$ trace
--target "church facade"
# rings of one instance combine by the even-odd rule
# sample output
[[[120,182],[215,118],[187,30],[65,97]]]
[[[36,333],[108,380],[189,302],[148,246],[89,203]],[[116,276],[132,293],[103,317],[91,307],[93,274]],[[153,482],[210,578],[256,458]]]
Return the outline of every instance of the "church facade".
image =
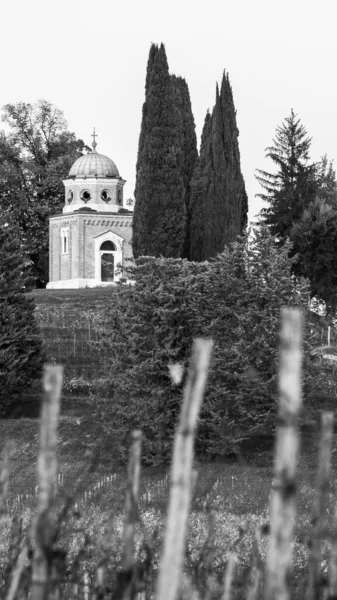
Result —
[[[71,168],[68,177],[63,181],[65,188],[65,203],[62,214],[51,217],[49,225],[49,278],[48,289],[82,288],[113,285],[125,276],[124,268],[127,260],[132,258],[132,222],[133,212],[124,207],[123,190],[125,182],[120,176],[115,163],[109,158],[96,152],[96,143],[94,140],[92,152],[77,159]]]

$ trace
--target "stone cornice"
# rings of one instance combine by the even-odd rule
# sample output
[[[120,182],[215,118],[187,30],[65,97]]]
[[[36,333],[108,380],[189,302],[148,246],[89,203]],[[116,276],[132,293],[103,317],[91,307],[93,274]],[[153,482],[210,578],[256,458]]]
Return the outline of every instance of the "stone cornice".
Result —
[[[111,185],[111,184],[115,185],[119,184],[123,185],[127,182],[121,178],[115,177],[102,178],[98,177],[89,177],[85,178],[71,178],[63,180],[64,187],[69,187],[75,185],[81,185],[96,184],[98,183],[107,185]]]
[[[133,218],[133,213],[129,213],[107,212],[98,212],[93,213],[82,213],[78,212],[68,213],[62,213],[51,216],[48,220],[57,219],[64,219],[68,220],[71,218],[76,218],[80,217],[85,218],[96,218],[94,219],[100,218],[100,219],[109,217],[113,217],[116,219],[123,220],[127,219],[132,220]]]

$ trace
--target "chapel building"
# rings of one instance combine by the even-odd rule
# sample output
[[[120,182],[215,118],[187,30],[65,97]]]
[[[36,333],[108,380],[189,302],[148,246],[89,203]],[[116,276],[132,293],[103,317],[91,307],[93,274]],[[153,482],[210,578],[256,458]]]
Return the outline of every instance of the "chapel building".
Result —
[[[68,177],[63,181],[65,188],[65,203],[62,214],[51,217],[49,227],[50,236],[49,247],[49,278],[48,289],[82,288],[113,285],[125,276],[126,260],[132,258],[132,222],[133,212],[124,207],[123,190],[126,181],[121,178],[115,164],[110,158],[96,152],[95,132],[92,152],[77,159],[71,167]]]

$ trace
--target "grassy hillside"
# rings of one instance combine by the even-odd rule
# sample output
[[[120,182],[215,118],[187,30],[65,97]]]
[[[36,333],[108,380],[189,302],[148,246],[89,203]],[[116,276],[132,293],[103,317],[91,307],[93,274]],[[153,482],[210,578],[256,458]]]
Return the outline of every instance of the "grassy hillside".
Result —
[[[29,296],[33,297],[37,306],[56,305],[56,306],[65,305],[71,305],[78,308],[94,308],[108,301],[113,297],[117,290],[117,286],[109,286],[111,287],[99,288],[95,288],[55,290],[50,290],[44,289],[38,290],[34,290],[28,293]]]
[[[66,382],[79,378],[88,382],[91,378],[103,376],[106,365],[104,357],[100,352],[99,342],[104,324],[102,308],[112,302],[116,291],[116,287],[106,288],[71,290],[36,290],[28,295],[33,296],[36,304],[36,315],[42,333],[47,359],[50,363],[64,364]],[[85,387],[78,385],[78,391],[83,393]]]

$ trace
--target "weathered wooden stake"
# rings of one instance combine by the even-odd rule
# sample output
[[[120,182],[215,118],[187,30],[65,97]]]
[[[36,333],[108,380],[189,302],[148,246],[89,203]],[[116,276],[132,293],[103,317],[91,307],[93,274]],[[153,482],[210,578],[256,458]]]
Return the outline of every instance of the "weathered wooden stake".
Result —
[[[171,473],[171,483],[168,513],[163,553],[160,562],[157,589],[157,600],[175,600],[180,583],[180,576],[184,558],[185,542],[189,513],[190,509],[194,447],[194,438],[197,421],[202,402],[212,350],[213,342],[209,340],[196,339],[194,343],[190,371],[185,389],[180,418],[174,442],[173,459]]]
[[[275,480],[271,495],[270,508],[270,522],[271,532],[266,573],[265,600],[288,600],[289,596],[288,581],[292,560],[292,546],[296,509],[296,473],[299,451],[299,434],[298,427],[301,404],[302,322],[302,313],[297,309],[283,308],[282,313],[280,344],[279,390],[279,404],[278,425],[276,435]]]
[[[38,461],[38,502],[37,513],[32,532],[34,543],[34,553],[32,561],[32,587],[31,596],[32,600],[45,600],[48,592],[48,582],[50,575],[49,555],[52,546],[55,525],[54,502],[57,485],[57,473],[58,473],[56,452],[57,448],[57,435],[60,407],[63,371],[63,367],[47,365],[44,370],[43,384],[44,390],[44,396],[41,415],[40,446]]]

